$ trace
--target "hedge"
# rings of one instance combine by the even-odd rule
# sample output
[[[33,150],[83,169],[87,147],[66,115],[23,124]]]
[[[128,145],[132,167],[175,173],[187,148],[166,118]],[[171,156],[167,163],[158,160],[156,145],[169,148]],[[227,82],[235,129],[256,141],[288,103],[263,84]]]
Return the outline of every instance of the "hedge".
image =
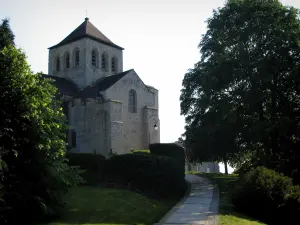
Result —
[[[174,143],[154,143],[156,144],[152,144],[149,146],[151,154],[161,156],[166,156],[171,157],[177,160],[178,162],[178,169],[181,171],[179,175],[183,177],[184,180],[185,172],[185,159],[184,148]]]
[[[237,209],[269,224],[298,224],[299,222],[297,217],[300,215],[300,186],[293,186],[292,179],[282,175],[272,170],[262,167],[258,167],[245,174],[239,181],[238,185],[233,192],[232,200]]]
[[[84,171],[81,175],[86,182],[87,185],[97,185],[99,182],[99,175],[101,172],[101,164],[103,164],[105,157],[99,154],[85,153],[67,153],[66,156],[67,157],[69,161],[69,165],[73,166],[77,166]]]
[[[155,155],[168,156],[176,159],[184,163],[185,158],[184,153],[184,149],[180,146],[174,143],[154,143],[156,144],[152,144],[149,146],[151,154]]]
[[[165,198],[174,198],[181,197],[185,191],[186,185],[185,181],[180,175],[181,171],[178,167],[178,162],[174,159],[170,157],[141,154],[126,154],[112,157],[104,162],[102,171],[103,171],[101,178],[102,182],[115,183],[130,187],[130,188],[153,196]]]
[[[134,190],[138,191],[151,196],[167,198],[175,198],[180,197],[183,195],[186,188],[184,169],[184,149],[175,144],[154,144],[150,146],[150,150],[133,150],[128,154],[111,156],[110,158],[106,159],[101,155],[96,154],[68,153],[67,156],[70,165],[77,166],[84,170],[83,177],[86,181],[88,185],[111,184],[125,187],[129,187]]]

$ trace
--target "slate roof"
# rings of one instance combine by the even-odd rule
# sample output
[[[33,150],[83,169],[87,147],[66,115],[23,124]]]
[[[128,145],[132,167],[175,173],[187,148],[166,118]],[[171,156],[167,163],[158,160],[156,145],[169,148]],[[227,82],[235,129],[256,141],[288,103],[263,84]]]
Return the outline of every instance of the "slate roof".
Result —
[[[81,24],[72,32],[64,39],[59,43],[58,44],[48,48],[51,49],[52,49],[78,40],[86,37],[102,43],[119,49],[124,50],[123,48],[115,44],[101,32],[90,22],[88,18],[85,18],[85,21]]]
[[[132,69],[120,73],[115,75],[107,76],[109,77],[102,78],[96,81],[95,84],[86,87],[82,90],[79,89],[76,84],[69,80],[65,78],[55,77],[57,76],[48,75],[44,74],[43,77],[50,78],[54,80],[54,84],[58,89],[60,93],[65,95],[84,98],[91,98],[99,96],[99,92],[101,91],[105,91],[117,82],[131,71],[134,69]]]
[[[54,76],[45,74],[43,74],[43,77],[46,78],[50,78],[54,80],[53,83],[58,89],[60,93],[65,95],[72,96],[78,96],[79,92],[79,90],[76,84],[71,81],[67,79]]]
[[[108,89],[131,71],[134,69],[130,69],[132,70],[128,70],[115,75],[113,75],[103,78],[101,78],[95,82],[95,84],[89,86],[83,89],[81,95],[86,98],[93,97],[97,96],[97,93],[101,92],[99,91],[104,91]]]

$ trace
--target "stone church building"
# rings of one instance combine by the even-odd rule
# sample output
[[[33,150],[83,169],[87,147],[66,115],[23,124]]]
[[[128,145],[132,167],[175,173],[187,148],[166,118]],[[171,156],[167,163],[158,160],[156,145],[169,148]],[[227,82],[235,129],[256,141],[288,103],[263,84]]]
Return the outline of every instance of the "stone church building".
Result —
[[[123,71],[123,48],[115,44],[102,33],[85,17],[85,21],[81,24],[63,40],[57,44],[49,48],[48,70],[48,74],[43,76],[54,79],[54,83],[62,97],[64,110],[70,127],[67,136],[68,149],[73,152],[82,153],[97,153],[106,156],[111,152],[119,154],[127,153],[132,149],[146,149],[150,143],[160,143],[160,132],[158,100],[158,90],[151,86],[145,84],[134,70]]]

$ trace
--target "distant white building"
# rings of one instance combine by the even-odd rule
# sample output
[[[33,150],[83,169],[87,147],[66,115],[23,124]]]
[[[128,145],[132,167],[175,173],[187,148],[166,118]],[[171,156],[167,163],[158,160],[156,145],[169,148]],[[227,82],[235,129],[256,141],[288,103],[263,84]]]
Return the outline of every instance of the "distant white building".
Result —
[[[219,173],[220,171],[219,164],[216,162],[204,162],[202,163],[190,163],[190,165],[189,166],[187,162],[186,165],[185,170],[188,171],[204,172],[207,173]]]
[[[219,173],[220,171],[219,164],[216,162],[212,162],[194,163],[187,163],[186,161],[185,170],[186,171],[194,171],[198,172],[213,173]],[[182,147],[183,147],[181,143],[178,141],[174,142]]]

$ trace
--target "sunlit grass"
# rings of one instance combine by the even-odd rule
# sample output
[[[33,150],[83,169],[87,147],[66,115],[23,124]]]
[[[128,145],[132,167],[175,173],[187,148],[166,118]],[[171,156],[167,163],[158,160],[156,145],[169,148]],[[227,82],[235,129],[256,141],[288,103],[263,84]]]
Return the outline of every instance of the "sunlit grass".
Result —
[[[248,218],[243,218],[237,215],[220,215],[218,216],[219,220],[219,225],[264,225],[263,223],[256,221],[251,220]]]
[[[219,193],[220,197],[219,202],[219,225],[264,225],[264,223],[262,223],[245,215],[236,212],[234,205],[231,203],[231,199],[232,191],[238,178],[238,176],[234,174],[230,174],[226,175],[221,173],[199,173],[199,175],[207,177],[216,182],[219,188]]]
[[[66,213],[59,219],[48,224],[49,225],[87,225],[122,224],[126,225],[141,224],[141,225],[148,224],[152,224],[156,222],[169,211],[169,209],[177,202],[173,201],[162,201],[151,199],[139,194],[125,190],[113,189],[107,189],[92,187],[80,187],[72,192],[68,199],[68,205]]]

